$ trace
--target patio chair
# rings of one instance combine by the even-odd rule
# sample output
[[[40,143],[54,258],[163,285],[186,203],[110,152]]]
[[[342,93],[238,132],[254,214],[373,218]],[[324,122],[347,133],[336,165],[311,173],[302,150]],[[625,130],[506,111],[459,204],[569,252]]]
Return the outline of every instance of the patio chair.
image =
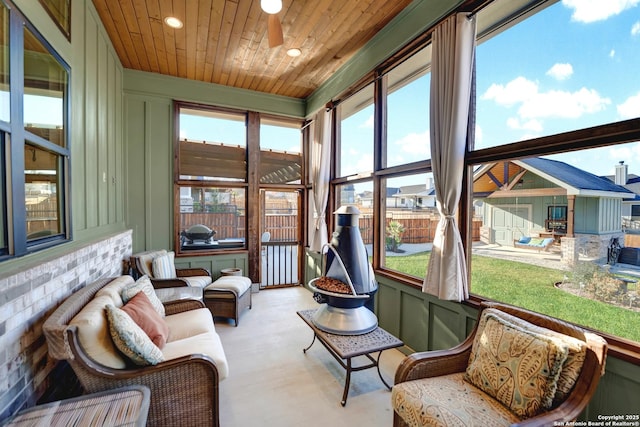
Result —
[[[607,350],[607,342],[599,336],[557,319],[520,308],[499,303],[485,302],[481,307],[474,330],[466,340],[452,349],[415,353],[406,358],[396,370],[392,399],[395,427],[414,425],[489,425],[547,426],[554,425],[567,425],[581,414],[595,393],[600,378],[604,373]],[[550,357],[530,357],[542,353]],[[507,348],[515,351],[502,351]]]
[[[130,264],[132,276],[136,279],[144,275],[148,276],[153,284],[154,288],[167,288],[189,286],[204,288],[213,282],[210,272],[204,268],[176,268],[173,261],[174,253],[163,250],[152,250],[131,255],[130,260]]]

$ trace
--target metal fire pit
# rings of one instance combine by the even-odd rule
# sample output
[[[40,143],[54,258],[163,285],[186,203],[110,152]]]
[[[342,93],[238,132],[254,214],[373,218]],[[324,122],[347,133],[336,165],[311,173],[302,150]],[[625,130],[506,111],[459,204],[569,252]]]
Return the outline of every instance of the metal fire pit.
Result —
[[[358,226],[358,209],[352,206],[344,206],[334,213],[337,215],[336,228],[331,243],[323,246],[327,256],[326,276],[337,279],[350,286],[351,294],[335,293],[318,288],[315,284],[318,278],[310,280],[309,286],[314,293],[314,298],[321,306],[314,315],[312,320],[316,327],[326,332],[341,335],[361,335],[372,331],[378,327],[377,318],[372,310],[372,296],[377,290],[377,285]]]
[[[377,319],[374,313],[363,305],[370,299],[370,295],[350,295],[330,292],[317,288],[314,283],[319,279],[313,279],[309,282],[309,286],[314,293],[314,298],[317,302],[321,303],[321,307],[316,311],[312,318],[313,323],[320,329],[330,333],[341,335],[358,335],[370,332],[378,326]]]

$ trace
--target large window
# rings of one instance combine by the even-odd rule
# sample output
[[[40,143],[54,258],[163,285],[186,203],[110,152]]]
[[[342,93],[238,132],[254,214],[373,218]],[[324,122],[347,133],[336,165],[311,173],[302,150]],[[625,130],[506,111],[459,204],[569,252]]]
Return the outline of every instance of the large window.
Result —
[[[388,89],[387,106],[386,167],[406,164],[430,158],[429,129],[429,109],[430,75],[428,71],[431,61],[431,49],[429,45],[392,70],[387,75],[387,85]]]
[[[2,143],[0,158],[6,167],[2,167],[0,198],[2,232],[0,236],[0,254],[7,256],[17,256],[66,241],[70,237],[67,195],[69,191],[68,174],[70,163],[70,153],[68,137],[68,102],[69,68],[20,14],[16,9],[0,4],[0,19],[3,51],[0,60],[0,128]],[[10,54],[14,61],[8,60]]]
[[[293,195],[297,198],[297,191],[303,187],[303,159],[301,139],[301,121],[251,112],[217,108],[209,106],[176,102],[177,128],[176,148],[178,154],[175,165],[175,198],[176,214],[174,222],[176,231],[176,249],[178,254],[195,255],[218,250],[252,250],[247,241],[247,230],[254,228],[273,233],[272,241],[290,233],[281,231],[280,227],[289,227],[293,217],[296,228],[298,213],[277,211],[279,216],[267,227],[265,219],[260,217],[264,212],[265,201],[260,198],[260,188],[295,188]],[[284,192],[266,192],[268,204],[275,204],[283,200]],[[248,170],[258,170],[258,177],[250,177]],[[297,244],[300,239],[296,236],[293,240]]]
[[[495,0],[479,7],[475,92],[475,135],[466,157],[468,180],[464,182],[460,229],[470,258],[470,283],[473,299],[496,299],[564,319],[618,337],[640,342],[639,293],[640,265],[620,264],[620,260],[640,264],[639,182],[640,168],[640,81],[634,75],[640,64],[636,46],[640,40],[639,5],[632,3],[610,8],[609,3]],[[405,47],[404,54],[375,70],[358,85],[366,89],[347,94],[338,103],[339,163],[333,183],[335,204],[355,203],[367,213],[361,219],[364,240],[374,248],[374,266],[379,274],[391,274],[419,288],[426,272],[430,248],[429,233],[421,230],[426,212],[435,214],[434,193],[430,191],[429,116],[429,34]],[[351,142],[374,140],[372,161],[368,160],[364,150],[349,150]],[[373,125],[373,135],[357,139],[355,129],[364,134],[365,124]],[[349,167],[357,161],[374,169],[370,177],[366,166]],[[413,239],[425,249],[414,254]]]
[[[468,157],[473,181],[472,215],[481,227],[472,244],[471,270],[471,293],[482,297],[504,301],[558,317],[640,343],[640,319],[637,315],[640,266],[625,267],[610,257],[616,245],[633,246],[636,223],[633,215],[639,190],[634,181],[640,170],[639,143],[630,134],[639,124],[624,121],[640,117],[640,84],[632,71],[638,66],[638,6],[621,7],[617,10],[600,8],[603,4],[557,2],[533,11],[516,24],[503,31],[498,31],[477,47],[477,115],[475,149]],[[473,161],[490,157],[491,161]]]
[[[339,107],[340,127],[339,148],[337,152],[337,176],[345,177],[353,175],[373,172],[374,164],[374,85],[370,84],[345,100]]]
[[[303,159],[302,157],[300,125],[299,121],[288,121],[283,119],[267,118],[261,118],[260,131],[260,184],[301,184]]]
[[[191,253],[202,251],[245,247],[247,160],[246,114],[178,104],[177,109],[179,128],[177,172],[177,191],[179,211],[176,230],[180,233],[177,237],[179,252]]]

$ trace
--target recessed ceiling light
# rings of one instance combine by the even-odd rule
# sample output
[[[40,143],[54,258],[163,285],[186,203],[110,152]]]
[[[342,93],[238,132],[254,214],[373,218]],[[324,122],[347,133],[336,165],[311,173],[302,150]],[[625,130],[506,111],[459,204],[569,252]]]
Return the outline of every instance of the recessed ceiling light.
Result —
[[[287,50],[287,55],[291,57],[297,57],[301,55],[301,50],[297,48],[292,48]]]
[[[183,27],[183,24],[181,20],[175,17],[169,16],[164,19],[164,22],[170,27],[178,29]]]

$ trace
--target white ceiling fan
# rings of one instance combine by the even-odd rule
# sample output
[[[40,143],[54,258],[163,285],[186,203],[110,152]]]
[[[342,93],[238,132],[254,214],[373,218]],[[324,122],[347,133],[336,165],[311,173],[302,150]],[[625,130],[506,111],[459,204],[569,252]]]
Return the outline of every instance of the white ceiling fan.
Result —
[[[281,23],[279,17],[276,15],[282,10],[282,0],[261,0],[261,7],[264,12],[268,14],[268,35],[269,47],[272,48],[283,44],[283,33]]]

